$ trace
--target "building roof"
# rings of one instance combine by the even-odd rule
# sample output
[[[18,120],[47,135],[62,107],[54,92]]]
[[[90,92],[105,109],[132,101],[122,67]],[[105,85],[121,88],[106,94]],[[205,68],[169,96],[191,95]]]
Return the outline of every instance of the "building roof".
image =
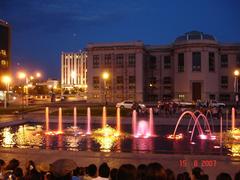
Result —
[[[177,37],[175,41],[175,43],[179,43],[180,41],[180,43],[184,41],[195,40],[207,40],[216,41],[215,37],[212,35],[208,34],[198,31],[190,31],[188,32],[187,32],[183,35]]]

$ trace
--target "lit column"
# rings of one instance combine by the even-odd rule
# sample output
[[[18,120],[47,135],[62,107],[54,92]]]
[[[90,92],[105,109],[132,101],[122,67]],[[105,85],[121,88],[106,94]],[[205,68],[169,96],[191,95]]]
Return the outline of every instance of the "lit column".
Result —
[[[107,81],[109,78],[110,74],[107,72],[103,72],[102,77],[104,81],[104,93],[105,103],[105,107],[107,104]]]
[[[11,82],[11,77],[6,75],[7,76],[3,76],[2,78],[2,82],[6,85],[7,90],[6,88],[5,94],[4,103],[4,108],[7,108],[8,100],[9,89],[9,85]]]

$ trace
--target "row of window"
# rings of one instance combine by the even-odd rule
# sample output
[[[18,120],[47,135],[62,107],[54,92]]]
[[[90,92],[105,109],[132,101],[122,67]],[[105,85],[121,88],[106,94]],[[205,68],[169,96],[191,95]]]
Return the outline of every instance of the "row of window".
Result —
[[[134,76],[129,76],[128,79],[128,83],[131,84],[135,84],[136,80],[136,77]],[[124,83],[124,79],[123,76],[117,76],[116,80],[118,81],[115,83],[119,84],[123,84]],[[93,84],[99,84],[100,82],[100,77],[98,76],[94,76],[93,79]],[[111,82],[107,82],[110,84],[111,84]]]
[[[116,66],[120,68],[123,67],[124,63],[124,54],[116,54],[116,59],[115,59],[116,61],[115,62]],[[105,54],[104,57],[104,64],[106,67],[110,67],[111,66],[113,62],[112,59],[113,61],[113,56],[110,54]],[[128,67],[135,67],[136,59],[136,55],[134,54],[129,54],[128,57]],[[99,68],[100,66],[100,56],[98,55],[93,55],[93,68]]]
[[[201,71],[201,52],[192,52],[192,70],[193,72],[198,71],[198,72]],[[209,52],[208,57],[208,68],[209,72],[214,72],[215,70],[215,53],[213,52]],[[184,64],[185,66],[184,59],[184,53],[179,53],[178,56],[178,72],[184,72]],[[220,64],[221,68],[227,68],[228,66],[228,56],[227,54],[223,54],[222,56],[221,54],[221,59]],[[163,60],[164,68],[165,69],[170,69],[171,67],[171,57],[169,56],[164,56],[164,62]],[[149,68],[151,69],[155,69],[156,67],[156,58],[155,56],[151,56],[149,61]],[[237,54],[236,59],[236,63],[237,67],[240,67],[240,54]]]

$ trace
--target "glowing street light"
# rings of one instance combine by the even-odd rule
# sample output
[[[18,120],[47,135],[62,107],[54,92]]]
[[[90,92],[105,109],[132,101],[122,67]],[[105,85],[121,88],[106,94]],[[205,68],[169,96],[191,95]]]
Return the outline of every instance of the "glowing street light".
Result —
[[[2,77],[2,82],[6,85],[7,89],[7,91],[5,91],[5,95],[4,108],[7,108],[8,97],[9,89],[9,84],[10,84],[12,79],[11,78],[10,76],[6,75]]]
[[[104,81],[104,92],[105,102],[105,106],[107,106],[107,81],[110,77],[110,74],[109,73],[105,71],[105,72],[102,73],[102,77]]]
[[[39,78],[43,75],[39,72],[37,72],[36,75],[37,78]]]
[[[26,77],[26,73],[24,72],[19,72],[18,74],[18,78],[21,79],[27,78]]]

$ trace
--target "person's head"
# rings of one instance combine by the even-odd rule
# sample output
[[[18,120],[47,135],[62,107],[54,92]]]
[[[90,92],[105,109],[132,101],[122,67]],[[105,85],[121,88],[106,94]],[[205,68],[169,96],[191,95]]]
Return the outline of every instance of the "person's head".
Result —
[[[97,172],[97,168],[95,164],[90,164],[87,168],[87,172],[89,176],[94,177],[96,176]]]
[[[110,169],[108,165],[106,164],[108,163],[102,163],[99,167],[99,176],[101,177],[108,178],[110,173]]]
[[[165,172],[167,176],[167,180],[175,180],[175,176],[173,171],[169,169],[166,169]]]
[[[77,168],[73,170],[73,176],[79,176],[79,174],[80,168],[78,166]]]
[[[137,170],[137,179],[141,180],[144,179],[145,175],[146,177],[147,165],[143,164],[139,164],[141,165],[138,165]]]
[[[121,165],[118,171],[117,178],[119,180],[134,180],[136,179],[137,171],[135,166],[131,164],[125,164]]]
[[[84,176],[85,174],[85,168],[83,167],[79,167],[79,176]]]
[[[16,159],[12,159],[12,161],[11,159],[9,163],[6,167],[6,170],[15,170],[19,165],[19,161]]]
[[[156,179],[161,180],[165,180],[167,177],[164,169],[162,165],[158,163],[154,162],[156,163],[150,163],[147,168],[146,179],[152,180]]]
[[[117,177],[118,169],[114,168],[112,170],[111,168],[110,175],[110,179],[113,180],[117,180]]]
[[[227,173],[221,173],[217,176],[216,180],[232,180],[231,176]]]
[[[201,175],[202,175],[203,171],[200,167],[196,167],[192,169],[192,175],[194,179],[200,179]]]
[[[4,168],[5,164],[5,161],[1,159],[0,160],[0,171]]]
[[[36,169],[35,164],[31,159],[30,162],[29,160],[26,166],[26,170],[28,171],[35,170]]]
[[[233,180],[239,180],[240,178],[240,171],[235,174],[235,179]]]
[[[16,177],[23,177],[23,172],[22,168],[17,167],[14,171],[15,178]]]
[[[200,176],[200,180],[209,180],[209,176],[206,174]]]

